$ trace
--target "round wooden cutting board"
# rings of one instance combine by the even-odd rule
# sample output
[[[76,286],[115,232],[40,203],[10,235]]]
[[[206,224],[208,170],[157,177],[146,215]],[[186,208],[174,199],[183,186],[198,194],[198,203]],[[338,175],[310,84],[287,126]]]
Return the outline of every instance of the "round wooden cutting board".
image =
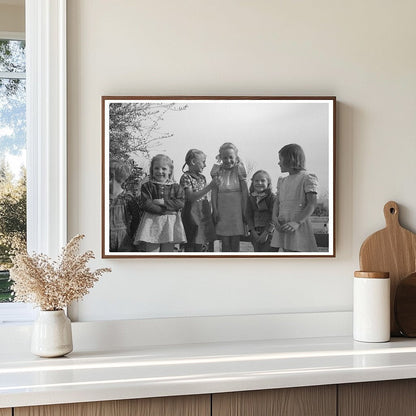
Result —
[[[397,288],[396,292],[394,308],[396,321],[401,333],[406,336],[411,337],[416,337],[416,271],[400,281]]]
[[[401,280],[410,274],[416,271],[416,235],[402,227],[399,222],[399,208],[397,203],[393,201],[388,201],[384,207],[384,214],[386,222],[386,228],[378,231],[368,237],[363,243],[361,247],[359,256],[360,268],[363,271],[377,271],[390,273],[391,289],[391,335],[395,336],[400,335],[400,331],[395,321],[394,312],[394,302],[397,288]]]

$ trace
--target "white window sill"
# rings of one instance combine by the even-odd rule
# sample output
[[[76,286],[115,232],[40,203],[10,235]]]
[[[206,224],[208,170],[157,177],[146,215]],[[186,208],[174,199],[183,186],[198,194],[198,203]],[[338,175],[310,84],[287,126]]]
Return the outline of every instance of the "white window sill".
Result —
[[[31,304],[19,303],[0,303],[0,325],[12,325],[28,323],[32,322],[36,316],[36,312],[33,308]]]

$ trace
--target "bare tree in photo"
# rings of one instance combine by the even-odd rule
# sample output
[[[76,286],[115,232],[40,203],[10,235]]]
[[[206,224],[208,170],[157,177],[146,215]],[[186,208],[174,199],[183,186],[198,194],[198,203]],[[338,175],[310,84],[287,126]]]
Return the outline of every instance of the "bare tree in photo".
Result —
[[[110,145],[110,158],[127,160],[132,153],[140,154],[149,159],[151,150],[157,148],[163,140],[173,137],[173,133],[169,132],[164,132],[160,130],[160,123],[168,111],[182,111],[186,109],[188,105],[179,106],[174,103],[114,103],[110,104],[109,117]]]

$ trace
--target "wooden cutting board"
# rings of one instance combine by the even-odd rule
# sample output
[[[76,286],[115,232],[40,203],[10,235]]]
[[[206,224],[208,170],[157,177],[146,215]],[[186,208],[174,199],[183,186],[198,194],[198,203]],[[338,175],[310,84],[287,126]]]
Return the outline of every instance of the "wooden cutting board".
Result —
[[[397,287],[401,279],[416,271],[416,234],[402,227],[399,222],[399,208],[397,203],[393,201],[388,201],[384,207],[384,214],[386,222],[386,228],[378,231],[368,237],[363,243],[361,247],[359,256],[360,268],[363,271],[378,271],[390,273],[391,289],[391,335],[396,336],[400,335],[400,331],[394,319],[394,302]]]

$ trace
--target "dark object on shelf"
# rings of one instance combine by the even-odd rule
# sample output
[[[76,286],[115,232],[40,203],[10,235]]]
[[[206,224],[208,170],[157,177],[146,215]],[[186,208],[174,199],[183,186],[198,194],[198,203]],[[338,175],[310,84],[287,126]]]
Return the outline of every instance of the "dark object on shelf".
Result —
[[[408,337],[416,337],[416,271],[405,278],[406,279],[401,280],[397,288],[396,293],[394,307],[396,322],[402,334]]]

